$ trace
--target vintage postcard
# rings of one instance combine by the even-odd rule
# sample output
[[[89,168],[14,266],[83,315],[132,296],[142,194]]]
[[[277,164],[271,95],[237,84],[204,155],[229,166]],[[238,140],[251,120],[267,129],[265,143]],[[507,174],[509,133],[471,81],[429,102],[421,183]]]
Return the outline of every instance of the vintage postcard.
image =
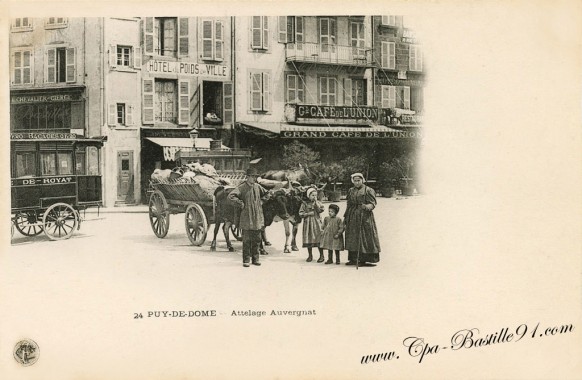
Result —
[[[210,2],[176,1],[72,2],[6,1],[1,4],[3,71],[1,104],[5,130],[1,143],[7,172],[1,188],[4,224],[0,260],[0,379],[33,379],[577,379],[582,379],[582,192],[582,3],[571,1],[549,2],[422,1],[400,2]]]

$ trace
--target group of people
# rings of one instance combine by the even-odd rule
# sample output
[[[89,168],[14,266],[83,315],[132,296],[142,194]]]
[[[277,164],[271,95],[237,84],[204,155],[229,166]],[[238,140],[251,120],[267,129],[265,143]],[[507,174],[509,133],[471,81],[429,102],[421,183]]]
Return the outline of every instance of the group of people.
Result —
[[[303,246],[308,252],[307,262],[313,262],[313,248],[317,248],[319,253],[318,263],[332,264],[335,255],[335,263],[339,265],[341,251],[348,250],[348,260],[346,265],[369,266],[375,266],[379,261],[380,246],[373,211],[376,205],[376,199],[374,190],[365,185],[365,177],[360,173],[355,173],[351,175],[353,187],[349,189],[347,196],[347,206],[343,220],[339,216],[340,207],[335,204],[330,204],[328,208],[328,215],[322,220],[321,215],[325,209],[321,202],[317,200],[317,189],[309,188],[306,193],[308,201],[301,204],[299,214],[303,220]],[[254,168],[250,168],[247,172],[247,180],[229,194],[229,199],[241,206],[240,222],[243,238],[243,266],[248,267],[252,265],[261,266],[259,250],[261,242],[261,230],[264,226],[261,198],[269,196],[269,192],[257,183],[258,172]],[[328,258],[326,262],[324,255],[324,250],[328,250]]]

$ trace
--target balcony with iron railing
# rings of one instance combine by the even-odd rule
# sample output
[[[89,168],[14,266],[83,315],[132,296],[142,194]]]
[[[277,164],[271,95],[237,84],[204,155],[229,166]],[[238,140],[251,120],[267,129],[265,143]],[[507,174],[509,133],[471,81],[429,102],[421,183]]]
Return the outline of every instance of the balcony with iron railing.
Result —
[[[362,67],[373,67],[372,49],[368,47],[361,47],[345,46],[334,44],[327,44],[296,42],[286,43],[285,49],[286,51],[286,62],[300,62],[321,64],[342,65]]]

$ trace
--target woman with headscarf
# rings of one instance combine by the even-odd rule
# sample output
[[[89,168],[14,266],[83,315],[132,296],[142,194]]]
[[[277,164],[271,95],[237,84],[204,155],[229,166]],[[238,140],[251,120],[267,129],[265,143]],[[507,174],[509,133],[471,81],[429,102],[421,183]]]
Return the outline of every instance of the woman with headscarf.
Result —
[[[359,173],[355,173],[351,175],[351,180],[354,186],[348,191],[347,198],[347,207],[344,215],[345,231],[345,247],[348,251],[348,261],[345,265],[374,266],[370,263],[376,263],[380,261],[380,246],[378,237],[378,233],[374,217],[373,211],[376,205],[376,198],[374,190],[365,185],[365,180],[363,174]]]

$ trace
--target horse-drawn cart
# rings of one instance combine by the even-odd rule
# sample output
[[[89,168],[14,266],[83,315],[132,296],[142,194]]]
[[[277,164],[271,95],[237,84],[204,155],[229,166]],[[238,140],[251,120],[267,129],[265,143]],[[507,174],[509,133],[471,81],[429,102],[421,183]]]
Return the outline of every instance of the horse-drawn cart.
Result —
[[[200,246],[205,242],[209,225],[220,221],[215,220],[217,206],[214,191],[220,186],[237,186],[246,179],[245,172],[249,165],[251,153],[247,150],[196,151],[187,149],[176,152],[176,161],[181,167],[194,162],[201,162],[210,163],[216,167],[217,177],[207,177],[203,175],[188,178],[182,177],[165,180],[151,181],[153,192],[150,197],[149,206],[149,217],[151,226],[154,233],[158,238],[164,238],[168,233],[170,222],[170,215],[184,213],[184,222],[186,233],[192,245]],[[232,224],[231,231],[237,240],[241,239],[240,230]]]
[[[102,206],[102,199],[99,151],[106,138],[85,138],[69,133],[40,132],[36,133],[22,132],[24,133],[11,133],[11,204],[12,226],[24,236],[36,236],[43,232],[51,240],[69,239],[75,230],[80,228],[81,219],[79,211],[92,206]]]

